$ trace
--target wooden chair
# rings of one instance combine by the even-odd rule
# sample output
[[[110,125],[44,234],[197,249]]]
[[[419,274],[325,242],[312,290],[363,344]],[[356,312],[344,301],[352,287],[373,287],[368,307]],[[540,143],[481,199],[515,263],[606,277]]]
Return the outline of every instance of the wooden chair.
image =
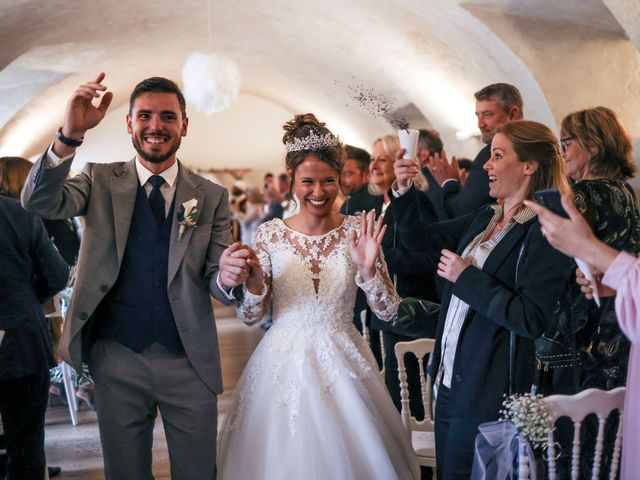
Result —
[[[555,395],[544,398],[552,413],[552,419],[554,423],[561,417],[569,417],[573,421],[574,429],[572,448],[571,479],[578,479],[580,474],[581,436],[581,426],[584,418],[591,414],[595,414],[598,418],[598,427],[591,475],[591,479],[598,479],[600,475],[606,419],[612,411],[619,410],[620,417],[613,448],[613,452],[608,479],[613,480],[617,477],[620,461],[620,456],[622,437],[622,423],[625,391],[625,387],[621,387],[608,391],[594,389],[589,389],[574,395]],[[557,476],[556,461],[556,441],[555,441],[553,430],[549,433],[547,448],[547,467],[549,480],[556,480]],[[526,455],[520,454],[518,460],[518,480],[524,480],[529,478],[529,459]],[[520,452],[524,451],[521,447]]]
[[[435,339],[419,339],[407,342],[398,342],[395,346],[395,353],[398,363],[401,400],[401,418],[415,452],[420,465],[436,468],[434,425],[432,403],[432,397],[429,376],[425,374],[424,361],[425,355],[433,353]],[[425,418],[419,422],[410,413],[409,391],[405,362],[405,355],[410,352],[418,358],[422,400],[425,414]]]

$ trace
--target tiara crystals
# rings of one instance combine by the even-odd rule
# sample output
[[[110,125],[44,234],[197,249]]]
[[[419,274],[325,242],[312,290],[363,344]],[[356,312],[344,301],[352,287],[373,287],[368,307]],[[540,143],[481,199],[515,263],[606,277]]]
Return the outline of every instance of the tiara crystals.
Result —
[[[339,138],[329,133],[322,135],[317,134],[312,129],[307,136],[302,138],[295,138],[293,142],[285,142],[286,152],[309,151],[318,150],[324,148],[330,148],[339,146],[340,144]]]

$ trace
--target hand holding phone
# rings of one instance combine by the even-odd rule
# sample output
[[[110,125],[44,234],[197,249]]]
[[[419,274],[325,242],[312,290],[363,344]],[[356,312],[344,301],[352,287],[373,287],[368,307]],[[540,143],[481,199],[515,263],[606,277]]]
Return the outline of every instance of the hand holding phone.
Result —
[[[549,189],[535,192],[534,197],[538,203],[556,214],[565,218],[569,218],[561,203],[561,195],[557,189]],[[600,307],[600,300],[595,279],[589,265],[581,259],[573,257],[577,265],[594,287],[593,298],[596,304]]]
[[[569,218],[561,203],[561,195],[557,189],[546,189],[548,190],[535,191],[534,196],[535,200],[541,205],[548,209],[554,213],[561,216],[565,218]]]
[[[585,277],[590,283],[593,289],[592,293],[593,299],[598,307],[600,307],[600,299],[598,289],[599,287],[594,276],[590,266],[586,262],[581,259],[574,257],[576,264],[580,269],[583,273]]]

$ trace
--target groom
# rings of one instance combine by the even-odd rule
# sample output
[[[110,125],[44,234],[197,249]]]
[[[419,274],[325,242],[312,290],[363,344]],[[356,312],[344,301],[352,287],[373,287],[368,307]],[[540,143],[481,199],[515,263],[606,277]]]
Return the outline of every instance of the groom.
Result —
[[[102,121],[113,96],[102,83],[105,73],[77,88],[67,104],[64,121],[54,141],[32,169],[21,197],[26,209],[44,217],[64,219],[80,215],[86,218],[78,264],[77,277],[60,348],[63,358],[81,372],[83,360],[88,363],[95,382],[96,404],[107,479],[152,479],[152,446],[154,421],[159,408],[164,423],[173,479],[215,479],[217,397],[222,387],[217,336],[209,294],[228,305],[235,299],[230,291],[247,277],[249,252],[236,245],[226,249],[231,240],[227,190],[187,170],[175,156],[188,127],[184,98],[174,81],[156,77],[144,80],[132,90],[126,124],[137,154],[132,161],[103,164],[87,163],[82,173],[66,180],[75,151],[82,143],[85,133]],[[97,107],[91,101],[100,97]]]

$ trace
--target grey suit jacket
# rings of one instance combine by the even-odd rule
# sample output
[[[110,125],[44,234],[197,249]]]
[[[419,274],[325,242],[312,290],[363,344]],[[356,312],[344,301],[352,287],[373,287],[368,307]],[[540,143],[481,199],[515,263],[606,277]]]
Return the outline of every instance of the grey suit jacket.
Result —
[[[76,216],[85,216],[85,226],[78,261],[77,277],[60,347],[60,353],[65,360],[79,370],[88,345],[82,345],[89,337],[93,312],[117,279],[123,259],[137,191],[139,184],[134,161],[105,164],[87,163],[81,174],[67,180],[71,161],[62,162],[58,167],[44,168],[45,154],[32,168],[22,193],[22,202],[25,209],[48,219],[64,219]],[[188,359],[205,384],[215,393],[221,393],[222,386],[217,335],[209,293],[225,304],[231,303],[217,285],[218,263],[221,253],[232,241],[227,190],[195,174],[179,164],[175,200],[176,213],[182,203],[195,197],[199,214],[196,227],[187,228],[182,238],[178,241],[179,224],[174,213],[169,250],[167,292],[178,331]]]

